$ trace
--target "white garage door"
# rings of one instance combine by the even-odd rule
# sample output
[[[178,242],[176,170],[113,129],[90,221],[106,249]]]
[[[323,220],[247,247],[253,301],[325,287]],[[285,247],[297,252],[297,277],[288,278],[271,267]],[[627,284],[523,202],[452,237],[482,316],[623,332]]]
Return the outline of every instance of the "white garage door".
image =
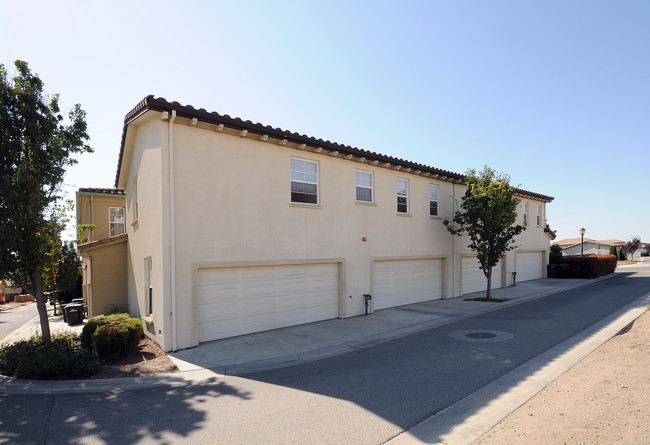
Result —
[[[203,342],[223,338],[339,317],[338,316],[339,269],[336,263],[320,264],[199,269],[197,282],[199,342]]]
[[[462,257],[462,295],[466,294],[483,291],[487,289],[487,280],[481,269],[479,269],[480,264],[476,257]],[[502,287],[502,266],[500,261],[492,270],[492,276],[491,289],[497,289]]]
[[[437,299],[442,298],[442,259],[419,259],[415,260],[378,261],[374,262],[373,288],[373,306],[375,310]]]
[[[543,277],[542,262],[542,252],[518,252],[516,255],[516,273],[517,271],[516,280],[518,282],[541,278]]]

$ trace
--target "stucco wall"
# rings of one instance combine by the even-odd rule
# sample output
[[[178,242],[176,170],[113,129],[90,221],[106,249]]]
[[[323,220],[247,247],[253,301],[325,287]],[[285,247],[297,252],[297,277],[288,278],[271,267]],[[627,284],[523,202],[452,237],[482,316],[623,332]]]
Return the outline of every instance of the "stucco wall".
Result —
[[[120,242],[102,246],[82,253],[85,266],[90,262],[92,277],[89,283],[84,282],[84,286],[91,286],[91,289],[84,289],[84,296],[88,305],[89,317],[100,315],[105,312],[113,306],[121,308],[127,307],[127,265],[125,261],[127,245],[126,239]],[[92,292],[92,298],[88,302],[87,295]]]
[[[144,266],[147,258],[151,258],[153,265],[151,281],[154,291],[155,303],[153,309],[154,325],[151,330],[145,329],[145,333],[151,336],[167,350],[171,350],[171,334],[169,314],[169,298],[170,290],[163,267],[167,262],[164,257],[168,253],[164,252],[163,232],[167,219],[164,213],[163,177],[168,175],[163,157],[166,142],[163,137],[163,125],[156,115],[147,115],[138,120],[136,125],[130,126],[127,136],[131,142],[125,146],[125,157],[129,160],[128,171],[121,180],[119,186],[125,189],[127,197],[127,233],[129,238],[127,255],[128,287],[128,304],[131,315],[141,317],[147,315],[147,305]],[[135,212],[134,188],[137,184],[138,214],[136,219]]]
[[[109,207],[125,207],[125,197],[118,195],[111,195],[96,193],[89,193],[77,192],[77,204],[79,207],[80,223],[85,224],[94,224],[96,229],[85,232],[89,242],[105,239],[111,236],[119,235],[119,233],[110,233],[109,226]]]

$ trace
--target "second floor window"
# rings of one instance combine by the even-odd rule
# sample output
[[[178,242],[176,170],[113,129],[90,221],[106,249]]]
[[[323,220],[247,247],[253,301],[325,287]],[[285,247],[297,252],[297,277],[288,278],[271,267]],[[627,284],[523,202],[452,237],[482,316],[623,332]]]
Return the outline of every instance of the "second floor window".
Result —
[[[528,222],[528,206],[526,202],[524,202],[523,205],[523,220],[524,224],[527,224]]]
[[[438,201],[438,186],[436,185],[430,185],[430,216],[439,216]]]
[[[408,213],[408,181],[404,179],[397,179],[397,212],[405,214]]]
[[[537,205],[536,210],[537,208],[536,222],[537,226],[541,226],[541,206],[539,205]]]
[[[125,233],[125,208],[121,207],[109,207],[109,236],[113,236],[120,235]]]
[[[291,202],[295,203],[314,204],[318,204],[318,164],[315,162],[296,159],[291,159]]]
[[[356,171],[356,200],[363,202],[373,202],[373,174],[368,172]]]

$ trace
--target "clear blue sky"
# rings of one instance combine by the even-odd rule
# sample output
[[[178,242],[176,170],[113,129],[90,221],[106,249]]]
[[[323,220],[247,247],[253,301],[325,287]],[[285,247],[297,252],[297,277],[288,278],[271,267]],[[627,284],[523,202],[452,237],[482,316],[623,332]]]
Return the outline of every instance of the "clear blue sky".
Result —
[[[113,187],[124,115],[146,95],[152,94],[185,104],[457,172],[488,166],[511,175],[511,184],[556,198],[547,208],[547,220],[560,239],[577,237],[580,226],[587,228],[586,238],[627,240],[635,234],[650,242],[648,179],[650,168],[650,1],[643,1],[368,1],[114,1],[110,2],[2,0],[0,4],[0,61],[13,73],[13,60],[23,58],[44,81],[47,92],[60,93],[63,110],[79,102],[87,112],[93,154],[82,156],[65,178],[71,198],[78,187]]]

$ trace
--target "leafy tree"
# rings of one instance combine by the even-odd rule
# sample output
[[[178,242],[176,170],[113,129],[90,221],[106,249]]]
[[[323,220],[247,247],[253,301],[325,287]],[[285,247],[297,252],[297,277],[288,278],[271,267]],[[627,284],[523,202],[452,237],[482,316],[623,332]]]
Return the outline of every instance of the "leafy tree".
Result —
[[[43,292],[43,268],[47,259],[46,253],[51,250],[60,223],[57,219],[57,203],[60,198],[61,186],[67,167],[76,163],[72,155],[93,152],[88,145],[86,114],[77,103],[69,113],[69,123],[65,124],[60,112],[58,94],[48,98],[44,92],[44,85],[38,75],[32,73],[26,62],[18,60],[14,62],[18,73],[10,80],[4,65],[0,65],[0,161],[0,275],[8,277],[35,295],[40,319],[43,343],[50,343],[50,332]]]
[[[468,170],[465,177],[466,191],[462,199],[460,210],[456,212],[452,220],[446,219],[442,222],[453,235],[461,236],[465,233],[469,234],[470,241],[469,248],[476,252],[480,267],[487,280],[487,288],[485,300],[491,297],[491,286],[492,270],[506,252],[515,248],[514,238],[524,230],[525,226],[515,224],[517,216],[517,207],[520,201],[514,195],[514,190],[509,184],[510,176],[501,174],[485,166],[482,172],[478,173],[472,169]]]
[[[609,252],[610,255],[618,256],[617,255],[616,247],[615,246],[611,246]]]
[[[555,243],[550,245],[549,252],[549,263],[554,264],[558,264],[563,256],[562,252],[562,248],[559,244]]]
[[[639,237],[640,236],[633,236],[632,239],[626,242],[625,247],[626,254],[627,254],[631,255],[631,259],[633,260],[633,256],[635,251],[641,247],[642,243]]]

